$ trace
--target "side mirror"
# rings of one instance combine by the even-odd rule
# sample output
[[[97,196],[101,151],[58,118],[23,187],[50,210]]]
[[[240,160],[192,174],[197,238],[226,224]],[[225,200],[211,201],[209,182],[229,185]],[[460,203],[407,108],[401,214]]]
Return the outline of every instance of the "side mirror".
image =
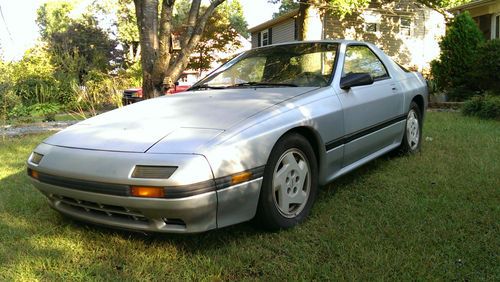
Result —
[[[176,86],[180,85],[179,84],[179,82],[177,81],[173,84]]]
[[[369,73],[351,73],[340,79],[340,88],[346,90],[352,87],[357,86],[368,85],[373,84],[374,81],[372,77]]]

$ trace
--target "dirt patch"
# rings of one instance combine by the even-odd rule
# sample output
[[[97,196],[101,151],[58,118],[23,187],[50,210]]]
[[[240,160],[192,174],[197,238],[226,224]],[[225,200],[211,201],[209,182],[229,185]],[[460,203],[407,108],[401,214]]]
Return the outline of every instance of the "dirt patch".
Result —
[[[60,121],[56,122],[45,122],[16,126],[6,125],[0,127],[0,136],[7,136],[11,137],[16,136],[27,134],[38,133],[49,131],[59,131],[69,126],[78,122],[79,121]]]

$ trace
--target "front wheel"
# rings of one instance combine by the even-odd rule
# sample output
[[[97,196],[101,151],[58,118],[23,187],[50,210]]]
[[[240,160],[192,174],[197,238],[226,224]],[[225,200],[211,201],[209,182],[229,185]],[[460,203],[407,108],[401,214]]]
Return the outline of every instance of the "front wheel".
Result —
[[[404,136],[400,148],[400,152],[404,154],[411,154],[419,151],[421,146],[422,132],[422,117],[420,109],[416,103],[412,102],[410,106],[410,109],[407,115]]]
[[[257,217],[262,224],[267,228],[271,230],[276,230],[290,228],[303,221],[308,215],[316,197],[318,176],[316,158],[313,149],[307,140],[301,134],[290,134],[281,138],[274,147],[271,153],[264,172],[264,177],[260,195]]]

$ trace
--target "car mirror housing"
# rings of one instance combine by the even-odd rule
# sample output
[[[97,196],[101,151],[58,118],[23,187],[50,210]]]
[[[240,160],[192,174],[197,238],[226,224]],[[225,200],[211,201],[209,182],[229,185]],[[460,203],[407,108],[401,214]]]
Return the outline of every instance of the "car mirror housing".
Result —
[[[351,73],[340,79],[340,88],[346,90],[352,87],[356,86],[369,85],[373,83],[374,81],[372,76],[368,73]]]

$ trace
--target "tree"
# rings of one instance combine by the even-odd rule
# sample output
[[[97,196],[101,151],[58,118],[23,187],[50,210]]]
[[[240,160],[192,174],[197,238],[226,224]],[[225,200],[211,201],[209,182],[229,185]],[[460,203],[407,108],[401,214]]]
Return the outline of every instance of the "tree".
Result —
[[[248,25],[243,13],[243,9],[241,4],[239,0],[233,0],[228,3],[224,3],[220,9],[221,10],[220,15],[224,15],[229,17],[230,26],[239,34],[246,38],[249,36],[248,29]]]
[[[191,56],[188,66],[189,69],[193,69],[203,71],[207,70],[211,68],[211,63],[215,60],[214,53],[217,52],[226,52],[241,46],[241,42],[237,40],[239,35],[237,31],[231,27],[230,20],[222,15],[220,11],[216,11],[213,17],[210,18],[204,31],[202,38],[195,48],[193,55],[197,56]]]
[[[85,80],[85,76],[92,70],[103,72],[107,72],[111,70],[115,64],[119,64],[121,59],[120,53],[116,48],[118,43],[114,40],[110,39],[108,32],[100,28],[95,11],[87,11],[80,15],[72,15],[74,8],[82,1],[76,0],[59,1],[46,2],[40,6],[37,11],[37,22],[40,28],[43,41],[47,44],[48,48],[49,56],[56,70],[55,75],[62,81],[74,80],[78,85],[82,85]]]
[[[222,4],[225,0],[212,0],[207,8],[201,12],[201,0],[193,0],[191,4],[187,19],[185,23],[185,30],[180,38],[180,44],[181,50],[174,55],[171,34],[172,34],[173,12],[175,0],[134,0],[141,50],[141,58],[143,77],[143,92],[146,98],[159,96],[162,92],[162,87],[164,83],[170,83],[178,79],[189,62],[189,56],[195,49],[201,38],[205,26],[217,7]]]
[[[140,60],[140,53],[139,34],[135,12],[134,3],[130,0],[118,0],[117,19],[117,38],[119,42],[123,45],[125,52],[125,59],[128,66],[132,65]]]
[[[241,46],[239,38],[239,34],[248,34],[246,21],[244,17],[240,1],[234,0],[229,3],[226,2],[222,4],[215,10],[213,15],[209,19],[203,32],[202,36],[189,60],[187,68],[203,71],[210,69],[212,63],[216,58],[215,53],[229,52]],[[181,34],[185,31],[183,24],[187,19],[191,5],[189,0],[183,0],[176,2],[175,6],[176,14],[174,15],[173,28],[175,34]],[[206,7],[202,7],[200,11],[204,11]]]
[[[40,32],[42,39],[47,40],[50,36],[50,35],[56,32],[62,32],[67,28],[68,24],[71,20],[70,16],[70,12],[74,9],[75,5],[75,1],[53,1],[42,4],[37,10],[37,17],[36,22],[40,28]]]
[[[86,75],[92,70],[106,73],[112,69],[114,64],[119,64],[121,55],[117,49],[117,42],[109,38],[108,34],[98,27],[92,18],[87,18],[84,20],[70,22],[66,30],[51,34],[49,40],[49,45],[54,65],[58,68],[58,72],[71,75],[76,78],[79,85],[83,84]]]
[[[479,45],[485,40],[483,35],[468,12],[464,12],[455,17],[442,40],[439,44],[441,51],[439,59],[431,62],[431,72],[438,88],[444,90],[450,90],[451,98],[456,100],[460,100],[464,98],[462,94],[473,92],[469,90],[476,90],[474,85],[470,85],[469,80],[469,73],[477,67],[474,61]]]
[[[273,13],[273,18],[276,18],[282,15],[292,11],[299,8],[299,4],[297,0],[282,0],[280,1],[281,3],[278,12]],[[271,1],[271,3],[276,4],[277,2],[275,1]]]

